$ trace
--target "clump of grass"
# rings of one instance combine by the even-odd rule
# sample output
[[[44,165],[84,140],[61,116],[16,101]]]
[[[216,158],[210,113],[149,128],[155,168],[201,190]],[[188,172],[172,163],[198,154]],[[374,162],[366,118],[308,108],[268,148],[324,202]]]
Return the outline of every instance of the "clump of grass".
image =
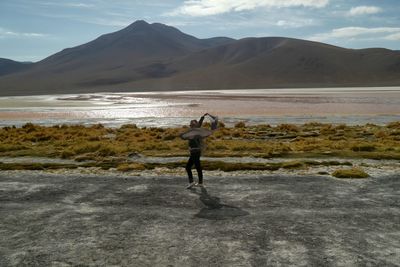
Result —
[[[318,122],[312,121],[307,123],[306,123],[302,126],[307,127],[321,127],[325,125],[326,124]]]
[[[281,124],[277,126],[276,129],[280,131],[291,132],[299,132],[300,130],[298,126],[291,124]]]
[[[146,166],[144,164],[138,163],[124,163],[117,166],[117,168],[118,171],[126,172],[131,171],[142,171],[146,169]]]
[[[168,134],[164,135],[162,139],[165,141],[173,140],[178,137],[177,135],[173,134]]]
[[[38,126],[37,126],[31,123],[27,123],[23,125],[22,128],[23,129],[27,132],[29,133],[30,132],[34,131],[38,128],[40,127]]]
[[[61,158],[63,159],[67,159],[73,157],[75,154],[72,150],[68,149],[64,150],[63,150],[60,155]]]
[[[400,121],[395,121],[397,122],[392,122],[387,125],[387,128],[395,128],[400,129]]]
[[[90,161],[94,161],[98,159],[98,155],[95,153],[86,153],[88,154],[79,155],[74,158],[75,161],[78,162]],[[67,158],[73,156],[71,155],[67,155],[63,158]]]
[[[96,152],[101,146],[102,145],[98,142],[94,142],[96,143],[84,143],[75,145],[72,149],[72,151],[75,155],[78,154],[83,154],[92,152]]]
[[[345,130],[347,128],[346,124],[338,124],[340,125],[336,125],[335,128],[337,130]]]
[[[242,137],[242,133],[240,131],[236,131],[232,133],[232,137],[233,137],[237,138]]]
[[[121,130],[132,129],[136,129],[138,128],[136,124],[125,124],[121,126],[120,129]]]
[[[123,149],[120,148],[111,144],[103,144],[98,150],[97,152],[99,156],[104,156],[102,157],[110,156],[114,156],[120,154],[120,151],[121,153]]]
[[[289,161],[291,162],[286,162],[282,163],[282,168],[287,169],[296,169],[301,168],[305,166],[305,163],[300,161]]]
[[[253,129],[258,133],[267,132],[271,131],[273,127],[271,125],[267,124],[258,124],[260,125],[255,125]]]
[[[218,121],[218,128],[225,128],[226,127],[225,123],[221,122],[223,121]]]
[[[90,126],[92,129],[104,129],[105,128],[104,125],[103,125],[100,123]]]
[[[324,161],[319,165],[328,166],[337,166],[342,165],[347,166],[351,166],[354,165],[350,162],[346,161],[347,162],[331,161]]]
[[[333,172],[332,175],[333,176],[337,178],[366,178],[370,176],[366,173],[366,172],[359,168],[353,168],[351,169],[339,169]]]
[[[388,137],[388,135],[387,131],[383,130],[378,130],[380,131],[375,132],[375,134],[374,134],[376,138],[378,138],[383,139]]]
[[[0,144],[0,152],[3,152],[14,151],[26,149],[26,146],[15,144]]]
[[[214,146],[215,149],[220,150],[227,150],[228,148],[226,145],[222,144],[218,144]]]
[[[236,128],[245,128],[246,127],[245,122],[241,121],[239,122],[238,122],[233,126]]]
[[[376,150],[376,146],[371,144],[366,144],[360,143],[362,144],[357,144],[352,146],[351,149],[352,150],[356,152],[371,152]]]

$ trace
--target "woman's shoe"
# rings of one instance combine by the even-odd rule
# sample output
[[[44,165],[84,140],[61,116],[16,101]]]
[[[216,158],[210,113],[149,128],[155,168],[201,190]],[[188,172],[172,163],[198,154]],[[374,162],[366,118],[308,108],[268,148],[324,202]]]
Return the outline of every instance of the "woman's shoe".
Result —
[[[194,185],[195,187],[195,183],[193,181],[192,183],[188,183],[190,184],[185,188],[187,189],[191,189]]]
[[[203,183],[197,183],[194,185],[204,188],[205,187]]]

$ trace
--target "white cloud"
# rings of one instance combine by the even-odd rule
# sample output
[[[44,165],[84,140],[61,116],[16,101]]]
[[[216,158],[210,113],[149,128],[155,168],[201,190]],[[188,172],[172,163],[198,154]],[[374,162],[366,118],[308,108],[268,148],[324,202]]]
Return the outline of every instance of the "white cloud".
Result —
[[[316,22],[312,19],[292,19],[288,20],[280,20],[274,25],[284,28],[298,28],[306,26],[314,25],[315,23]]]
[[[173,16],[176,15],[203,16],[216,15],[230,12],[252,10],[259,8],[265,7],[270,8],[299,7],[301,6],[306,7],[321,8],[325,6],[329,3],[329,0],[186,0],[183,5],[168,14]]]
[[[49,36],[47,34],[37,33],[33,33],[17,32],[11,31],[1,28],[0,29],[0,38],[38,38]]]
[[[69,7],[84,8],[89,8],[94,7],[94,5],[81,3],[67,3],[64,5]]]
[[[379,27],[375,28],[355,27],[345,27],[343,28],[333,29],[332,31],[325,33],[317,34],[310,37],[309,39],[315,41],[324,41],[337,39],[341,38],[342,39],[346,38],[349,39],[370,39],[374,38],[378,39],[395,40],[400,37],[400,27]]]
[[[18,33],[16,34],[24,37],[43,37],[47,36],[46,34],[36,33]]]
[[[40,4],[47,6],[59,6],[63,7],[80,8],[91,8],[95,6],[93,4],[89,4],[77,2],[67,3],[47,2],[43,2]]]
[[[385,37],[386,40],[396,41],[400,41],[400,31],[397,33],[391,34]]]
[[[134,21],[131,19],[122,19],[104,18],[76,18],[75,20],[87,23],[104,26],[121,27],[125,27],[131,24]]]
[[[357,6],[359,7],[355,7],[351,8],[349,12],[348,11],[348,15],[353,16],[367,15],[371,14],[375,14],[380,12],[383,10],[379,7],[373,6]]]

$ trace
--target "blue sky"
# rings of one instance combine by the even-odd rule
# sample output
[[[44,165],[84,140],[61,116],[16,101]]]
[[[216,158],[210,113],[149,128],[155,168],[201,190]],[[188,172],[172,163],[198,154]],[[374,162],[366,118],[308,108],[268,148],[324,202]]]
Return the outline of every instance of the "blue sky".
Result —
[[[161,22],[178,28],[182,31],[200,38],[223,36],[238,38],[250,36],[262,37],[271,36],[284,36],[323,42],[349,48],[381,47],[400,50],[400,0],[382,0],[378,1],[364,0],[163,0],[27,0],[0,0],[0,57],[23,61],[38,61],[65,48],[75,46],[92,40],[103,34],[119,30],[139,19],[150,22]]]

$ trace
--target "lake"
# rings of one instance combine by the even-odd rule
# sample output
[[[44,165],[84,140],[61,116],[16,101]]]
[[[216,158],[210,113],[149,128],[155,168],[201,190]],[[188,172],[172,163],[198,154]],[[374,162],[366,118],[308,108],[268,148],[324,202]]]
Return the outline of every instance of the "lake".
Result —
[[[22,125],[28,122],[43,125],[66,124],[94,124],[99,123],[112,127],[117,127],[123,124],[134,123],[141,127],[169,127],[187,125],[190,119],[197,118],[206,112],[217,115],[227,124],[231,125],[238,121],[244,121],[249,124],[267,124],[274,125],[284,123],[291,123],[300,124],[313,121],[328,123],[345,123],[350,125],[372,123],[381,125],[400,120],[400,87],[371,87],[361,88],[312,88],[290,89],[257,89],[197,91],[150,92],[140,93],[99,93],[31,96],[5,97],[0,97],[0,126]]]

